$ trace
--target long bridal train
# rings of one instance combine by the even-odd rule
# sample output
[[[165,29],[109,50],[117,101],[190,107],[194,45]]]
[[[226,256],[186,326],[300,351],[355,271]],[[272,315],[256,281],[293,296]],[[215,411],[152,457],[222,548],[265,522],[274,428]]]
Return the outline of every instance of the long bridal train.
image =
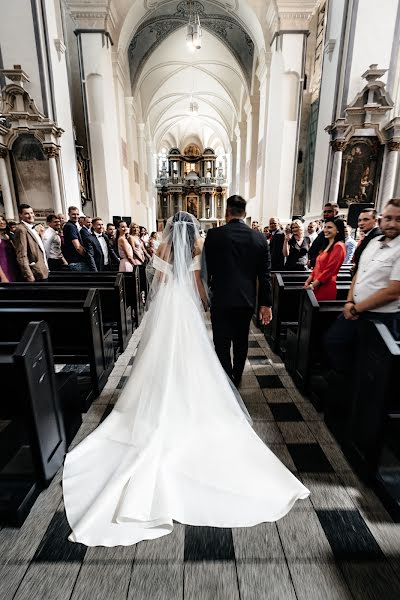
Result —
[[[157,267],[170,273],[154,298],[145,319],[140,343],[131,374],[111,414],[95,431],[67,455],[63,478],[64,498],[67,517],[72,530],[70,540],[92,546],[128,545],[166,535],[172,531],[174,520],[185,524],[224,527],[243,527],[280,519],[290,510],[296,500],[306,498],[310,493],[264,444],[254,431],[239,403],[217,358],[207,332],[199,301],[188,286],[172,276],[171,265],[157,259]]]

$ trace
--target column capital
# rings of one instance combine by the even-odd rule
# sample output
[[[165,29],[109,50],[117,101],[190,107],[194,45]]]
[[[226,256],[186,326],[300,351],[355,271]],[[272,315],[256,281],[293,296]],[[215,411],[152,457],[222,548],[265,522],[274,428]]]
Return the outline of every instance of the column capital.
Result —
[[[334,152],[343,152],[347,144],[347,142],[339,140],[334,140],[330,142],[331,144],[331,146]]]
[[[45,151],[49,159],[58,157],[60,153],[60,148],[57,146],[47,146],[45,147],[44,148],[44,152]]]
[[[8,149],[6,147],[0,146],[0,158],[6,159],[5,158],[7,157],[8,153]]]
[[[86,33],[102,31],[110,36],[115,30],[116,23],[118,18],[112,3],[106,0],[69,0],[67,4],[67,8],[75,25],[76,30],[80,30]]]
[[[400,150],[400,141],[389,141],[387,145],[388,147],[389,152],[399,152]]]

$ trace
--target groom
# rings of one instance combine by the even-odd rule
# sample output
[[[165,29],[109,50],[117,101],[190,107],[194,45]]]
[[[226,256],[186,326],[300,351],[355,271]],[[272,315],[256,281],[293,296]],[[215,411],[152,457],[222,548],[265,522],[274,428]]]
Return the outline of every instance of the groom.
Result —
[[[256,293],[258,281],[258,295],[259,317],[263,324],[268,324],[272,318],[271,303],[270,256],[268,244],[264,236],[259,232],[248,227],[243,220],[246,214],[246,202],[241,196],[233,195],[227,199],[226,217],[226,226],[208,230],[204,250],[211,295],[211,317],[215,350],[224,369],[237,387],[240,383],[247,355],[249,327],[256,303]],[[233,348],[233,366],[231,360],[231,344]]]

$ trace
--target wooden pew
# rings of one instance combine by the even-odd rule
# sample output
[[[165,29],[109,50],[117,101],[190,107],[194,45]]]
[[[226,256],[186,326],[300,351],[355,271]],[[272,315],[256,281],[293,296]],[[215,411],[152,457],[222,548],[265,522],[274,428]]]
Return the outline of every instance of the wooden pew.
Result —
[[[310,384],[311,374],[320,373],[320,368],[323,364],[324,352],[323,342],[325,333],[334,321],[341,313],[344,307],[345,299],[332,301],[324,301],[318,302],[312,290],[302,290],[299,317],[299,324],[297,330],[295,344],[295,350],[294,367],[291,371],[294,380],[300,389],[306,391],[310,391]]]
[[[300,302],[302,295],[304,283],[306,279],[296,278],[293,281],[290,277],[286,278],[280,273],[275,273],[273,280],[273,303],[272,307],[273,319],[269,325],[265,328],[265,336],[273,351],[281,356],[285,354],[282,342],[287,331],[291,327],[296,326],[299,321]],[[349,288],[350,282],[345,282],[337,284],[337,299],[345,299]]]
[[[83,272],[83,273],[68,271],[58,271],[50,272],[49,277],[50,281],[65,282],[73,281],[81,283],[85,282],[89,283],[94,281],[99,282],[103,282],[112,280],[118,274],[123,276],[125,290],[126,304],[130,309],[132,324],[138,327],[143,316],[144,308],[140,293],[140,282],[138,269],[135,267],[133,272],[127,273],[118,273],[117,271],[109,272]]]
[[[90,281],[66,281],[58,281],[53,277],[50,282],[0,284],[0,298],[17,299],[23,294],[25,299],[46,298],[47,293],[62,300],[66,291],[65,298],[73,299],[73,290],[78,289],[84,290],[97,289],[100,297],[103,325],[105,329],[109,327],[116,331],[115,350],[115,358],[126,349],[132,333],[132,326],[130,310],[126,306],[124,280],[122,274],[117,274],[103,281],[96,280]],[[63,290],[57,295],[57,289]]]
[[[49,483],[62,464],[66,450],[66,444],[62,413],[58,398],[54,374],[53,355],[48,327],[44,322],[32,322],[27,321],[21,333],[19,341],[14,342],[4,341],[7,336],[2,335],[0,346],[0,374],[2,382],[2,396],[0,406],[0,418],[10,421],[0,434],[0,521],[18,525],[24,520],[41,489]],[[12,382],[11,390],[7,390],[7,384]]]
[[[89,407],[92,401],[102,390],[114,365],[114,357],[111,328],[103,331],[100,299],[97,290],[93,289],[89,290],[79,289],[71,290],[66,288],[52,291],[47,299],[7,300],[1,300],[2,291],[0,288],[0,317],[3,330],[10,340],[13,334],[17,340],[30,320],[45,320],[49,326],[54,356],[54,361],[58,364],[89,364],[90,372],[91,388],[85,400],[85,410]]]
[[[373,486],[394,518],[400,521],[400,399],[398,374],[400,370],[400,343],[396,342],[385,325],[376,321],[359,320],[358,342],[354,357],[353,382],[350,377],[340,377],[336,374],[331,375],[330,388],[325,413],[325,421],[340,443],[347,457],[357,471],[367,482]],[[347,394],[343,396],[345,389]]]

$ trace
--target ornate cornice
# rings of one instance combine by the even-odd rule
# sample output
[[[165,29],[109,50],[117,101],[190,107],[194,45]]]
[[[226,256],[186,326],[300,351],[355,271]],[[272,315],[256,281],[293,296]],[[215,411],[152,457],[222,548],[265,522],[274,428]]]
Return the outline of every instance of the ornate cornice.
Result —
[[[400,150],[400,141],[391,141],[389,142],[388,143],[388,150],[391,152],[399,152]]]
[[[345,141],[335,140],[330,142],[331,144],[331,146],[334,152],[339,152],[337,151],[343,152],[345,149],[347,144]]]
[[[60,152],[60,148],[57,146],[45,146],[44,149],[46,153],[48,158],[56,158],[59,156]]]

